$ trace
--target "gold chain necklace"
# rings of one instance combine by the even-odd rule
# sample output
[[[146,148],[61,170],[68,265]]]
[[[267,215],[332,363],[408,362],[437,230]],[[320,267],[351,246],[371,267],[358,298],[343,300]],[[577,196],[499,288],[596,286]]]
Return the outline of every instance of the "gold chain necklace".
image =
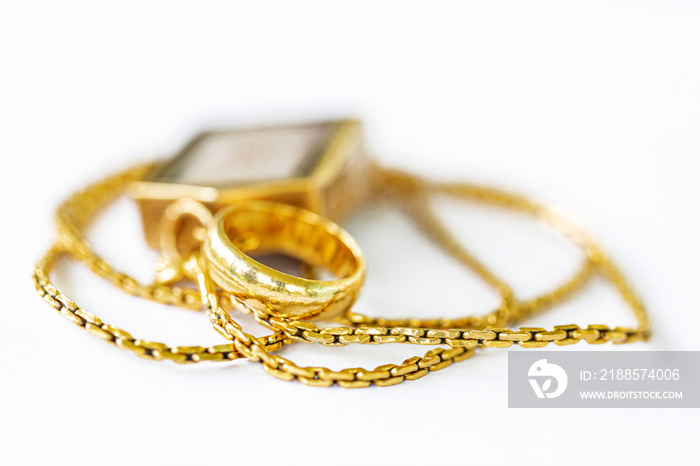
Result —
[[[370,385],[390,385],[417,378],[471,356],[475,347],[509,347],[515,342],[524,348],[543,347],[552,341],[559,345],[572,344],[583,340],[589,343],[627,343],[648,338],[650,330],[648,317],[642,304],[616,266],[584,232],[548,209],[524,198],[493,189],[461,184],[433,184],[399,172],[384,170],[379,171],[390,194],[431,237],[490,284],[495,285],[508,304],[483,317],[466,317],[458,319],[387,319],[366,317],[350,312],[340,319],[347,327],[319,328],[314,322],[281,318],[263,310],[253,310],[257,320],[277,331],[261,339],[245,333],[224,308],[233,306],[226,294],[214,291],[209,277],[195,257],[188,263],[198,282],[200,290],[164,284],[142,285],[126,274],[116,271],[93,251],[80,232],[85,224],[132,181],[141,179],[153,166],[143,165],[126,171],[91,186],[72,197],[57,209],[59,240],[36,265],[34,280],[39,294],[65,317],[94,334],[115,345],[151,359],[168,359],[183,363],[244,357],[261,363],[267,372],[287,380],[297,379],[311,385],[358,387]],[[534,216],[560,229],[584,250],[587,259],[578,273],[570,280],[551,292],[529,301],[520,303],[513,299],[509,287],[496,278],[478,261],[461,247],[433,217],[424,200],[427,193],[440,193],[472,201],[510,209]],[[206,309],[215,328],[233,344],[212,346],[170,347],[164,344],[133,338],[128,332],[102,322],[98,317],[80,308],[51,284],[47,275],[63,253],[86,263],[93,271],[129,293],[159,302],[194,309],[201,309],[201,296],[205,298]],[[567,297],[586,282],[594,272],[599,273],[613,284],[630,306],[639,322],[636,329],[590,325],[584,330],[575,325],[557,326],[552,330],[537,328],[504,329],[498,326],[510,324]],[[316,367],[300,368],[289,360],[270,353],[293,341],[319,342],[326,345],[402,343],[448,346],[431,350],[424,356],[411,358],[400,364],[388,364],[371,370],[355,369],[337,371]]]

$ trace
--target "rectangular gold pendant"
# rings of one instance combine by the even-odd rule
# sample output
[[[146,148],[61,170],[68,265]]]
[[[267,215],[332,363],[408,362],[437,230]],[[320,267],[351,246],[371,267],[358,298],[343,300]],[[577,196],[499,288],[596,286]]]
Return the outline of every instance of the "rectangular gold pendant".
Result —
[[[157,249],[160,240],[159,225],[166,207],[176,200],[186,198],[201,202],[213,212],[236,201],[258,199],[281,202],[305,208],[319,213],[334,220],[339,220],[367,198],[371,189],[371,163],[363,148],[360,122],[355,120],[343,120],[316,123],[223,131],[210,131],[199,134],[175,157],[159,166],[143,180],[132,183],[130,193],[137,201],[141,212],[147,243]]]

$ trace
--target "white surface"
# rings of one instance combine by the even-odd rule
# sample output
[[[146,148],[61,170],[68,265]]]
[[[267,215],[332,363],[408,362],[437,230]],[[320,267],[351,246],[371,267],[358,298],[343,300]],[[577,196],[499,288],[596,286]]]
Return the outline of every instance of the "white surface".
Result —
[[[699,251],[700,9],[695,1],[587,2],[419,2],[238,2],[120,2],[106,8],[101,2],[4,2],[0,8],[0,148],[5,168],[2,192],[4,206],[0,395],[0,462],[4,464],[205,464],[258,462],[356,464],[450,462],[573,464],[621,461],[643,464],[690,457],[695,450],[698,410],[516,410],[507,408],[506,351],[489,351],[419,381],[381,390],[316,389],[275,380],[251,362],[184,366],[142,360],[104,344],[61,318],[35,295],[29,279],[32,264],[53,238],[52,211],[60,200],[88,182],[134,162],[173,152],[201,128],[353,114],[366,120],[367,144],[382,162],[437,178],[481,181],[561,201],[589,219],[641,293],[654,319],[654,342],[610,350],[670,349],[699,350],[695,334],[700,322],[697,301]],[[367,252],[371,274],[360,306],[376,314],[454,315],[487,309],[494,299],[449,260],[437,254],[395,213],[375,212],[348,225]],[[525,295],[545,287],[575,264],[563,242],[551,240],[528,222],[449,204],[450,224]],[[82,305],[140,337],[180,344],[219,343],[204,316],[127,298],[80,267],[65,266],[55,280]],[[154,254],[145,248],[133,205],[124,199],[98,221],[91,234],[96,247],[122,268],[148,280]],[[284,353],[300,361],[339,367],[398,362],[425,349],[400,345],[336,349],[297,345]],[[529,323],[629,323],[628,314],[604,286],[595,286],[582,298]],[[436,268],[432,290],[411,276],[421,264]]]

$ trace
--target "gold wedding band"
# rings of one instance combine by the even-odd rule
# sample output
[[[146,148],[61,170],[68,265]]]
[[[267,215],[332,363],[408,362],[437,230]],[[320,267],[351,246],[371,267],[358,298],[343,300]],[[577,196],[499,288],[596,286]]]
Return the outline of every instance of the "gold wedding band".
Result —
[[[359,247],[353,238],[338,225],[312,212],[285,204],[263,201],[249,201],[237,203],[221,210],[208,227],[202,247],[204,264],[215,283],[241,303],[254,311],[262,311],[282,317],[298,319],[333,318],[348,310],[354,302],[365,277],[365,260]],[[269,267],[251,258],[248,254],[265,254],[281,253],[295,258],[307,264],[325,269],[335,276],[336,280],[313,280],[290,275]]]

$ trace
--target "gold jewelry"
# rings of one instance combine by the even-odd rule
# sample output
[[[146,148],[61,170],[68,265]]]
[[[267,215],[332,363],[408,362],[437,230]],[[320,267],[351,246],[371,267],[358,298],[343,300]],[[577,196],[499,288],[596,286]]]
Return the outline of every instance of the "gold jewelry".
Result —
[[[353,238],[336,224],[312,212],[285,204],[260,201],[238,202],[221,210],[210,224],[202,245],[202,257],[208,274],[227,293],[250,309],[268,312],[271,316],[296,319],[327,318],[337,317],[351,307],[364,280],[365,272],[365,260],[359,247]],[[326,268],[339,278],[331,281],[306,279],[283,273],[261,264],[246,254],[253,253],[268,254],[273,252],[295,257],[310,265]]]
[[[207,213],[200,209],[181,208],[168,228],[168,221],[159,221],[155,238],[171,235],[167,240],[174,269],[187,272],[181,278],[196,279],[200,291],[174,284],[173,276],[150,285],[143,285],[127,275],[115,270],[93,252],[81,232],[83,225],[131,182],[148,179],[155,166],[140,166],[96,184],[77,194],[59,207],[57,218],[59,241],[36,266],[34,280],[39,294],[65,317],[101,338],[145,357],[190,362],[231,359],[242,356],[262,363],[265,370],[278,377],[289,380],[294,379],[313,385],[365,386],[370,384],[389,385],[416,378],[471,356],[475,347],[509,347],[515,342],[526,348],[546,346],[550,341],[563,345],[585,341],[589,343],[625,343],[650,338],[649,320],[643,305],[615,265],[586,233],[554,212],[527,199],[497,190],[465,184],[439,184],[427,182],[407,174],[362,163],[366,178],[371,180],[348,205],[355,205],[369,193],[396,202],[433,239],[497,290],[503,299],[503,304],[488,316],[453,319],[386,319],[362,316],[349,311],[339,318],[347,327],[318,328],[317,324],[264,307],[252,310],[257,320],[277,331],[266,338],[255,338],[243,331],[226,309],[236,307],[236,299],[213,287],[199,260],[196,245]],[[574,240],[585,252],[587,259],[574,277],[554,290],[530,301],[519,302],[507,286],[454,240],[432,214],[426,199],[435,192],[471,201],[514,210],[535,217],[559,229]],[[216,347],[184,347],[170,348],[163,344],[134,339],[126,332],[101,322],[97,317],[82,309],[51,285],[48,275],[56,260],[65,254],[88,265],[90,269],[129,293],[159,302],[199,310],[203,301],[215,328],[233,343]],[[540,328],[523,328],[512,330],[502,328],[568,297],[583,286],[594,273],[599,273],[614,285],[632,309],[639,323],[636,329],[590,325],[585,330],[573,325],[557,326],[551,331]],[[399,365],[389,364],[372,370],[354,369],[335,371],[317,367],[303,368],[271,352],[294,340],[335,345],[358,343],[405,343],[449,346],[432,350],[422,358],[412,358]],[[352,132],[338,131],[342,136],[333,143],[351,153]],[[185,200],[162,198],[152,200],[151,208],[159,203],[165,211],[173,201],[185,206]],[[341,185],[342,173],[353,159],[341,157],[343,170],[335,171],[334,186]],[[197,222],[180,222],[180,217],[194,214]],[[205,200],[205,204],[211,211],[220,208]],[[326,208],[328,212],[342,212],[342,208]],[[173,227],[177,224],[188,224],[180,231]],[[317,180],[305,186],[318,186]]]

